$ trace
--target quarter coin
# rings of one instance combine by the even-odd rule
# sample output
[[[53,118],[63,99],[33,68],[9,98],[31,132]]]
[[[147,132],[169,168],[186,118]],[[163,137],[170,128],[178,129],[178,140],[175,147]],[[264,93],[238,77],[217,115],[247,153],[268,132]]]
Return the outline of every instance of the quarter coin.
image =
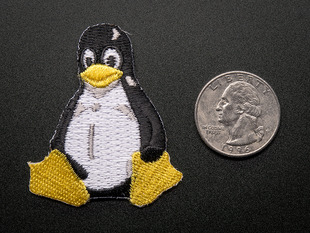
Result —
[[[280,107],[278,99],[275,93],[266,81],[254,74],[242,71],[231,71],[217,76],[207,83],[201,91],[197,99],[195,107],[195,120],[198,131],[202,139],[209,147],[223,155],[234,157],[243,157],[251,155],[258,152],[268,145],[275,135],[279,126],[280,118]]]

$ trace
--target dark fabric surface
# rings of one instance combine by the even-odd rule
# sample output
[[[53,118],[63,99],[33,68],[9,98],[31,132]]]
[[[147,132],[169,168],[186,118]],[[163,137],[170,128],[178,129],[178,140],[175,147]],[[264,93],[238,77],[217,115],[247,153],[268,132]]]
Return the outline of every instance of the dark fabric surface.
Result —
[[[309,142],[310,50],[310,1],[276,1],[91,1],[8,1],[1,3],[0,13],[1,71],[0,99],[1,103],[1,185],[0,232],[202,232],[310,232],[310,149]],[[137,78],[163,119],[168,139],[168,150],[173,165],[184,174],[183,181],[176,187],[163,194],[152,205],[140,209],[123,200],[96,200],[78,208],[31,194],[28,189],[29,177],[28,161],[39,162],[47,155],[50,140],[57,125],[61,112],[78,87],[76,52],[79,36],[87,26],[103,22],[116,24],[129,33],[133,44]],[[281,123],[278,133],[270,145],[255,156],[241,160],[225,158],[208,148],[199,137],[194,120],[194,105],[200,90],[210,79],[222,73],[234,70],[244,70],[255,74],[266,80],[277,94],[281,107]]]

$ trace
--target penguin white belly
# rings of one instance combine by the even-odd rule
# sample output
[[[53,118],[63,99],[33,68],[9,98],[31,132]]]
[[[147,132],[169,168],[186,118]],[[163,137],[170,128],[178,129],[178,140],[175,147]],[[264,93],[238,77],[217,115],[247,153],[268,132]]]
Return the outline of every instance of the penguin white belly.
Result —
[[[76,110],[68,127],[65,139],[64,149],[76,162],[84,167],[89,176],[83,181],[87,188],[98,190],[110,189],[123,183],[127,178],[131,177],[131,159],[134,152],[139,151],[140,145],[140,136],[139,125],[134,115],[125,92],[120,82],[116,86],[99,98],[95,98],[94,94],[85,88],[83,93],[78,101]]]

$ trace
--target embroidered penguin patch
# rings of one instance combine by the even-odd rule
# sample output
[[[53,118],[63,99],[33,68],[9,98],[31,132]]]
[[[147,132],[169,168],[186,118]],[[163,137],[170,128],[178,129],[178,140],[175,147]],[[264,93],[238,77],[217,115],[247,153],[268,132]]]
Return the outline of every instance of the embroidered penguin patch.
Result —
[[[61,116],[53,137],[50,142],[50,151],[48,156],[42,161],[38,163],[28,163],[30,168],[30,191],[35,194],[57,200],[75,206],[81,206],[93,198],[105,198],[128,199],[133,204],[140,207],[152,203],[160,194],[174,186],[182,179],[182,173],[176,170],[170,163],[170,157],[166,150],[166,134],[160,116],[149,99],[143,91],[135,77],[133,63],[132,47],[128,35],[117,26],[108,24],[100,24],[86,28],[80,38],[77,54],[78,70],[80,82],[79,88],[67,105]]]

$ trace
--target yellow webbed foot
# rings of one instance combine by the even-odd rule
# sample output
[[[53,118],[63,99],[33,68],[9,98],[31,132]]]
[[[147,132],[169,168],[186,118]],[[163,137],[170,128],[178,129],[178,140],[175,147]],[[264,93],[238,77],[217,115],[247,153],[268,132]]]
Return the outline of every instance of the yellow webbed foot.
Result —
[[[31,192],[38,195],[43,196],[60,201],[75,206],[79,206],[85,204],[89,200],[90,196],[82,180],[77,176],[66,157],[64,154],[57,150],[52,150],[48,156],[44,158],[44,160],[38,163],[28,163],[30,170],[30,182],[29,187]]]
[[[133,171],[131,184],[130,195],[130,202],[135,205],[140,206],[140,207],[151,203],[163,192],[178,184],[178,183],[183,177],[182,173],[178,171],[171,165],[170,160],[169,154],[165,151],[158,161],[150,162],[145,162],[140,158],[141,154],[140,152],[133,153],[132,164]]]

